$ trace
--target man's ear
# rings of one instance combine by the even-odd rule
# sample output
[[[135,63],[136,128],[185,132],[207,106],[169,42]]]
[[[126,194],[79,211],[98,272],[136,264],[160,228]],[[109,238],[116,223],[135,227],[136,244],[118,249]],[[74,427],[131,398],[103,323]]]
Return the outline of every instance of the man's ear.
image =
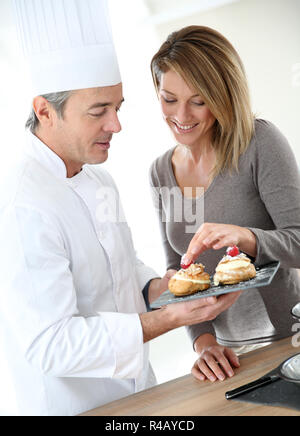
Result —
[[[33,103],[33,108],[36,115],[41,125],[42,126],[52,127],[54,119],[55,115],[55,112],[53,108],[49,102],[43,97],[42,96],[38,96],[34,98]]]

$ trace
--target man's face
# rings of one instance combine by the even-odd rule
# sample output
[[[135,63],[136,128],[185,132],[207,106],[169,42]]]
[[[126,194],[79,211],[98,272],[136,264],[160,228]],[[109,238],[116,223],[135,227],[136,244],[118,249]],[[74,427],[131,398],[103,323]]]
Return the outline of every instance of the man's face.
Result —
[[[72,93],[65,106],[63,118],[56,118],[54,125],[54,134],[59,153],[66,165],[69,178],[79,172],[83,164],[99,164],[105,162],[108,157],[108,152],[113,134],[120,132],[121,128],[117,113],[119,110],[123,101],[122,88],[122,83],[114,86],[79,90]]]

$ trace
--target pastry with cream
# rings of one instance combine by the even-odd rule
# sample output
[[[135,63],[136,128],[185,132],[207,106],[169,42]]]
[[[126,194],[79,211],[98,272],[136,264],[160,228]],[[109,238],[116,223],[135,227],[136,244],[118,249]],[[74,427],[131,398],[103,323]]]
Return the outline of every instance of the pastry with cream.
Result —
[[[204,266],[201,264],[191,264],[188,268],[179,270],[169,281],[169,290],[176,296],[185,296],[193,294],[197,292],[205,290],[210,287],[210,277],[208,273],[204,272]]]
[[[244,253],[240,253],[238,248],[235,246],[228,248],[225,256],[221,260],[217,266],[216,271],[214,275],[214,282],[215,286],[222,285],[236,284],[240,282],[249,280],[256,277],[256,271],[254,266],[251,261]]]

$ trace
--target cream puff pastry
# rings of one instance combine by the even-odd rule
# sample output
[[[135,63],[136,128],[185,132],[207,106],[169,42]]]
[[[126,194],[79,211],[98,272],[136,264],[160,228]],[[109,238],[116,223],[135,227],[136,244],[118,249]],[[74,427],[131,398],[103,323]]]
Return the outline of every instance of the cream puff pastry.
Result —
[[[204,266],[201,264],[191,264],[188,268],[179,270],[169,281],[169,290],[176,296],[185,296],[193,294],[199,291],[204,291],[210,287],[210,277],[208,273],[204,272]]]
[[[249,280],[256,277],[256,271],[254,266],[251,261],[244,253],[240,253],[237,247],[229,247],[227,250],[227,254],[223,257],[217,266],[216,271],[214,275],[214,283],[217,287],[219,284],[223,285],[236,284],[240,282]]]

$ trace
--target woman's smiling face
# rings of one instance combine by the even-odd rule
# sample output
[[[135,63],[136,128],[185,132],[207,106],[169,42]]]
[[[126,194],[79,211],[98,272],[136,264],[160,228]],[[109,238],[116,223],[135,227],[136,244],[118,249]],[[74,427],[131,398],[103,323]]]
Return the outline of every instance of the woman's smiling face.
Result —
[[[199,146],[203,140],[210,139],[211,132],[216,119],[208,108],[200,95],[188,86],[182,77],[172,69],[162,74],[160,83],[159,96],[164,119],[170,128],[176,140],[180,144],[192,147]]]

